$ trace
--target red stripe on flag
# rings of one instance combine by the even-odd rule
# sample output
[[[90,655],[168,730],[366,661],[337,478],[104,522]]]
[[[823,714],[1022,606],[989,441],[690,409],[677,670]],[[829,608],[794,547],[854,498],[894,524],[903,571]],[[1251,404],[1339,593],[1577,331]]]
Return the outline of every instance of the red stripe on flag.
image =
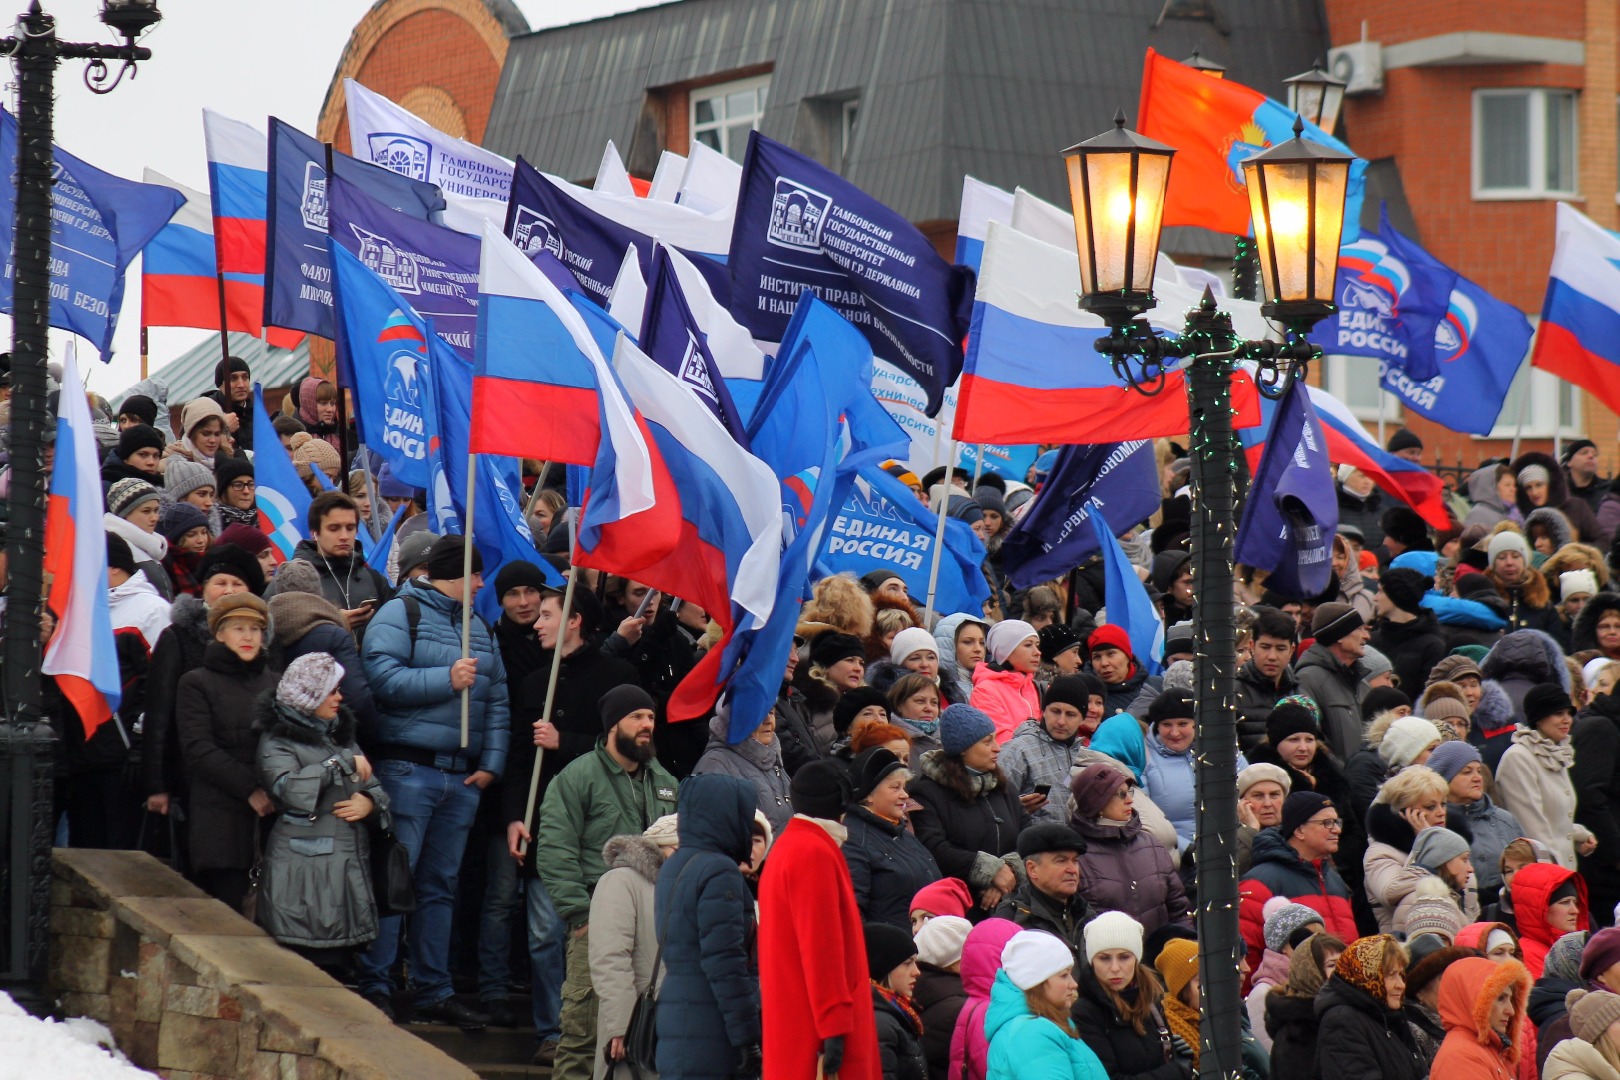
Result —
[[[1148,397],[1126,387],[1082,388],[1038,391],[969,374],[963,375],[954,437],[965,441],[1021,444],[1042,442],[1093,443],[1184,435],[1189,431],[1189,417],[1184,375],[1171,373],[1159,393]],[[1234,376],[1233,397],[1235,427],[1254,427],[1261,421],[1256,388],[1247,376]]]
[[[1532,365],[1588,390],[1611,410],[1620,412],[1620,367],[1598,354],[1586,349],[1571,330],[1544,320],[1539,326],[1532,358]]]
[[[74,582],[74,556],[76,549],[76,526],[72,518],[68,497],[53,494],[48,496],[44,543],[44,572],[50,582],[44,603],[55,619],[58,632],[62,629]],[[104,697],[87,679],[75,675],[59,674],[54,676],[58,687],[80,718],[86,741],[112,716]]]
[[[142,325],[161,327],[188,327],[218,330],[218,284],[216,278],[170,275],[142,275]]]
[[[474,378],[470,446],[472,452],[532,458],[554,462],[589,466],[595,462],[600,434],[599,402],[596,390],[533,381],[481,376]]]
[[[263,274],[265,270],[266,252],[266,224],[265,220],[229,219],[215,218],[215,225],[219,267],[221,273]]]

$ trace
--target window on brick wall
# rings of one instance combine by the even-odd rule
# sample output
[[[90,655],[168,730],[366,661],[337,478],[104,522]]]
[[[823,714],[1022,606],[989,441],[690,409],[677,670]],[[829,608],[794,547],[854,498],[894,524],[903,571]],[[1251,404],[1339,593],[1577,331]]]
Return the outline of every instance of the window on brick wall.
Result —
[[[765,107],[769,83],[769,75],[692,89],[689,96],[690,106],[691,140],[701,142],[741,163],[746,150],[749,132],[757,128]]]
[[[1345,404],[1356,417],[1371,426],[1378,422],[1381,415],[1386,424],[1400,424],[1401,408],[1397,398],[1381,389],[1379,361],[1370,358],[1340,355],[1326,355],[1322,361],[1322,386]]]
[[[1475,91],[1473,111],[1473,188],[1476,199],[1526,199],[1571,196],[1577,192],[1576,94],[1568,90],[1516,88]]]
[[[1512,438],[1519,432],[1521,423],[1524,437],[1543,438],[1584,436],[1581,412],[1581,400],[1578,388],[1546,371],[1531,368],[1527,360],[1519,369],[1511,385],[1490,437],[1497,438]]]

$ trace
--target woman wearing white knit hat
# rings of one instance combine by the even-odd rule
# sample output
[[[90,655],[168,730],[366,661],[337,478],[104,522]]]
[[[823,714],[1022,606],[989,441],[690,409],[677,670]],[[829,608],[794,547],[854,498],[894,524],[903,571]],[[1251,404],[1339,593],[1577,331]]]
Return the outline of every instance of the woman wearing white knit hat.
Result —
[[[1011,937],[1002,951],[1002,969],[995,977],[985,1026],[989,1041],[987,1080],[1012,1080],[1067,1077],[1077,1080],[1107,1080],[1109,1074],[1095,1053],[1079,1038],[1069,1015],[1078,990],[1073,976],[1074,957],[1067,943],[1049,933],[1025,930]]]
[[[1161,1005],[1163,990],[1157,978],[1141,961],[1143,950],[1143,927],[1121,911],[1104,912],[1086,926],[1084,936],[1086,964],[1079,973],[1079,998],[1072,1014],[1082,1039],[1094,1050],[1110,1077],[1129,1076],[1168,1077],[1181,1075],[1178,1071],[1166,1071],[1166,1045],[1158,1033],[1166,1028]]]

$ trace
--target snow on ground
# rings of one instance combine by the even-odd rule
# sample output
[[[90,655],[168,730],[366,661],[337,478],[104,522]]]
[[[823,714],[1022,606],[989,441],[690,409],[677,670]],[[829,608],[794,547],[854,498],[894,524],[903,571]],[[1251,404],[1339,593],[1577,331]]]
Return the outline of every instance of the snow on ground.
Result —
[[[62,1022],[35,1018],[20,1007],[5,993],[0,994],[0,1080],[42,1080],[46,1078],[71,1078],[75,1080],[136,1080],[154,1075],[132,1065],[114,1046],[111,1034],[105,1026],[93,1020],[72,1019]]]

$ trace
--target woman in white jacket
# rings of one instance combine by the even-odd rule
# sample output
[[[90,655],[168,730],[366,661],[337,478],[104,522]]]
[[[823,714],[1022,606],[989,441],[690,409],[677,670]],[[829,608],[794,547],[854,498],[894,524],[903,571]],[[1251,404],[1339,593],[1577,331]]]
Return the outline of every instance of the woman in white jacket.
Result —
[[[1504,752],[1496,773],[1497,801],[1518,819],[1529,838],[1542,842],[1553,852],[1562,867],[1576,869],[1576,855],[1588,855],[1597,846],[1594,836],[1583,826],[1575,824],[1576,796],[1569,772],[1575,757],[1570,737],[1574,708],[1566,691],[1554,683],[1532,686],[1524,696],[1524,720],[1512,736],[1512,745]]]

